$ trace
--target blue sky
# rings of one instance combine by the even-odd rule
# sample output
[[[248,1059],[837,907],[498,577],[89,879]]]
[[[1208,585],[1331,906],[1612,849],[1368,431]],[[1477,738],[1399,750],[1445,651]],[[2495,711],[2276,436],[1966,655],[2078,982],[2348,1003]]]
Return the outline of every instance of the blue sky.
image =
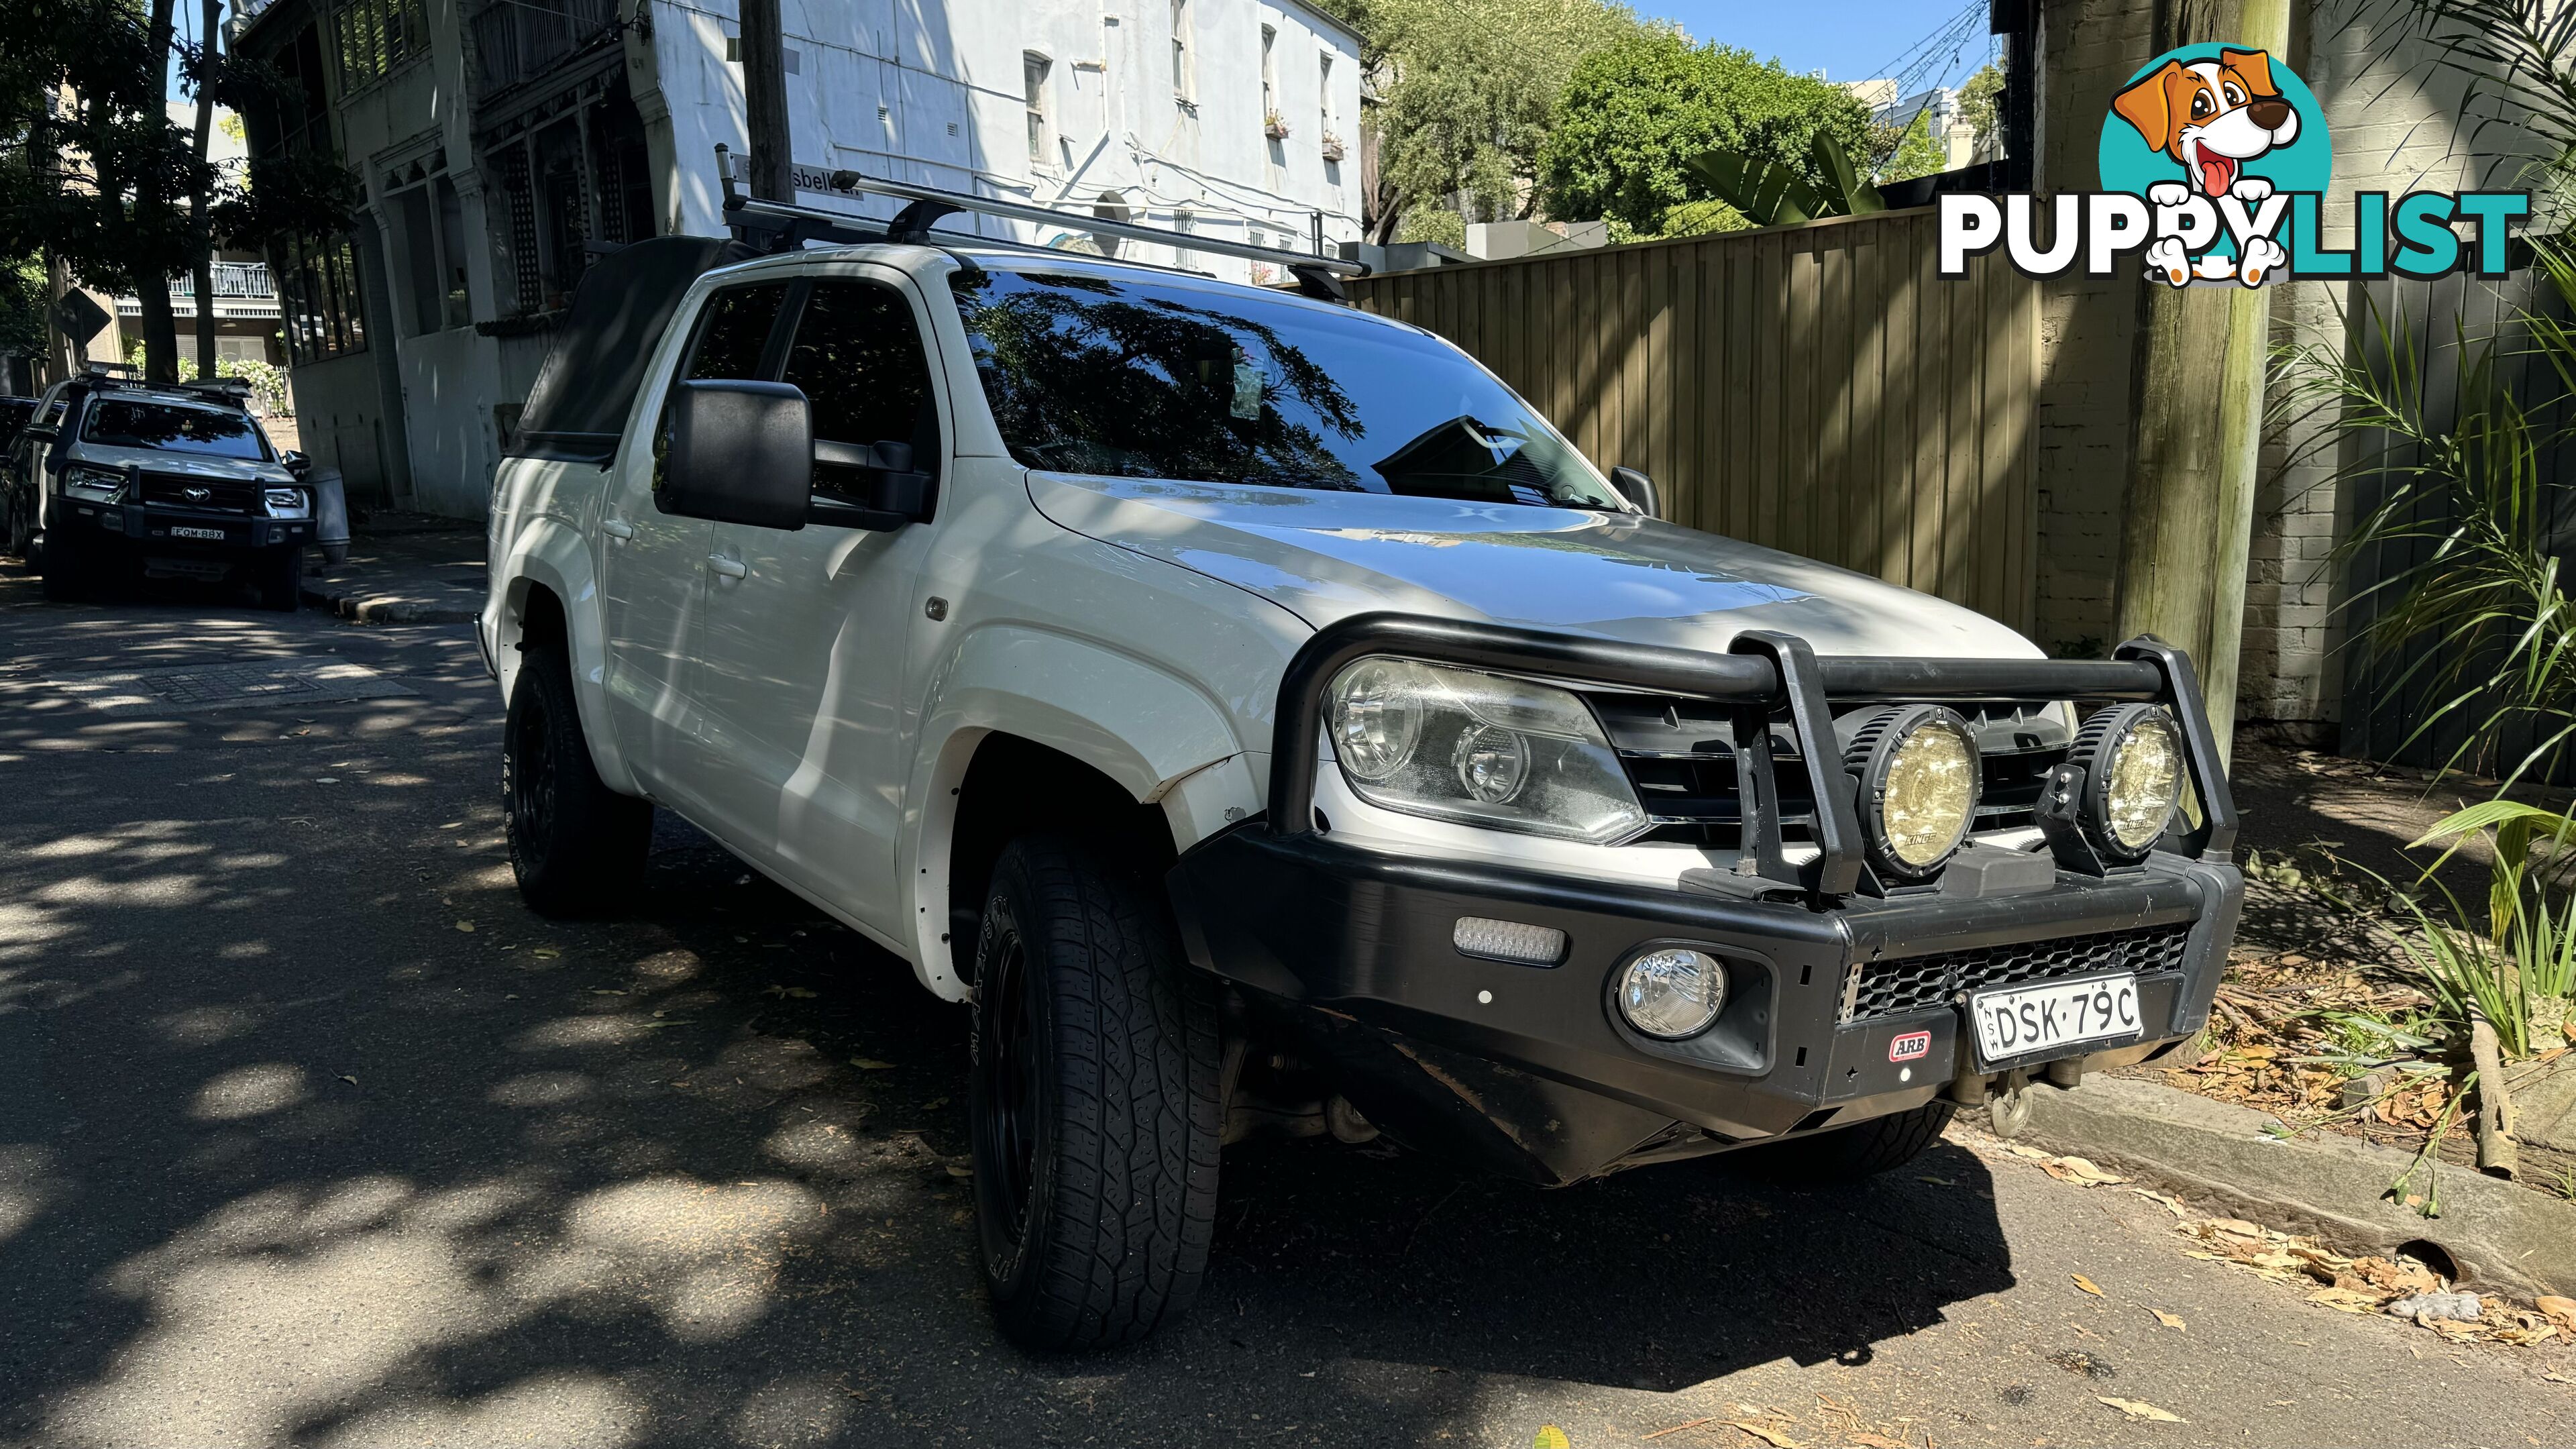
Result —
[[[1695,41],[1711,41],[1752,51],[1760,59],[1778,58],[1788,69],[1804,72],[1823,68],[1832,81],[1868,79],[1887,73],[1890,64],[1913,53],[1925,68],[1915,87],[1956,83],[1983,61],[1991,44],[1985,21],[1986,0],[1848,0],[1633,0],[1640,15],[1679,22]],[[1955,42],[1921,52],[1916,47],[1973,9],[1973,17],[1948,33],[1965,41],[1964,51]]]

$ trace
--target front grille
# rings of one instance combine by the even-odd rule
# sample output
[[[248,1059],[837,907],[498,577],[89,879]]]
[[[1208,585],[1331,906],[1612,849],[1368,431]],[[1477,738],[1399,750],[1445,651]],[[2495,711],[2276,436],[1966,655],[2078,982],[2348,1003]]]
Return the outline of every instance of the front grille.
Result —
[[[249,514],[257,509],[262,485],[250,482],[147,472],[142,476],[142,501],[147,504],[235,514]]]
[[[1843,1018],[1849,1021],[1931,1009],[1951,1002],[1959,993],[2038,980],[2126,971],[2143,976],[2180,970],[2193,924],[2187,923],[1964,950],[1918,957],[1856,963]]]
[[[1714,849],[1741,849],[1743,823],[1730,716],[1724,707],[1706,702],[1637,695],[1596,694],[1590,699],[1652,823],[1643,840],[1676,842]],[[2047,743],[2048,735],[2024,726],[2025,711],[2009,706],[1965,709],[1980,729],[1983,787],[1976,829],[1991,830],[2030,825],[2047,773],[2065,758],[2066,747]],[[1811,841],[1813,808],[1790,719],[1784,711],[1773,720],[1773,753],[1783,815],[1783,840]]]

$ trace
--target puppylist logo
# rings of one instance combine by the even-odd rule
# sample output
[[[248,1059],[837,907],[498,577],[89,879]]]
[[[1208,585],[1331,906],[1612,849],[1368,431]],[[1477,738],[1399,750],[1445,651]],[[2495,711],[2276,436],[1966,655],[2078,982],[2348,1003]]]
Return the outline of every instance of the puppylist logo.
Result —
[[[2024,275],[2110,277],[2137,267],[2150,281],[2177,288],[2198,284],[2258,287],[2282,278],[2434,279],[2465,269],[2490,280],[2506,275],[2508,224],[2531,213],[2529,193],[2414,191],[2393,202],[2384,190],[2354,193],[2351,248],[2323,246],[2320,213],[2332,173],[2332,148],[2319,104],[2299,76],[2263,50],[2208,43],[2171,50],[2140,69],[2111,99],[2097,148],[2101,191],[2048,197],[2045,227],[2037,219],[2043,203],[2027,193],[1938,197],[1939,275],[1964,278],[1968,260],[2001,248]]]

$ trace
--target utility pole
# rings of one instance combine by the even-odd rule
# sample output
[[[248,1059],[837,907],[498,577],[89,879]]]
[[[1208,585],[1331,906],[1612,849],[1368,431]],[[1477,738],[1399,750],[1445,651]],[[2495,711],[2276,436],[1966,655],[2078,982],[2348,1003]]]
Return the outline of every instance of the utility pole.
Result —
[[[784,42],[781,0],[741,0],[739,44],[744,78],[749,167],[748,190],[755,199],[794,202],[791,140],[785,89]]]
[[[157,155],[147,160],[134,188],[133,215],[150,263],[134,276],[145,339],[145,380],[160,384],[175,383],[178,341],[167,272],[150,269],[168,265],[171,215],[176,199],[168,193],[168,176]],[[166,112],[161,110],[162,74],[172,49],[174,0],[152,0],[146,53],[150,62],[148,121],[139,129],[157,139],[167,131]]]
[[[2132,428],[2115,603],[2117,638],[2150,632],[2186,650],[2196,665],[2223,756],[2232,746],[2269,323],[2269,290],[2143,282],[2132,359]],[[2288,59],[2289,0],[2135,0],[2154,15],[2149,55],[2192,44],[2223,41]]]
[[[200,177],[192,201],[192,219],[197,233],[193,245],[199,379],[211,380],[218,375],[218,349],[212,265],[211,178],[206,172],[215,107],[214,86],[222,0],[202,0],[200,13],[201,47],[194,142]]]

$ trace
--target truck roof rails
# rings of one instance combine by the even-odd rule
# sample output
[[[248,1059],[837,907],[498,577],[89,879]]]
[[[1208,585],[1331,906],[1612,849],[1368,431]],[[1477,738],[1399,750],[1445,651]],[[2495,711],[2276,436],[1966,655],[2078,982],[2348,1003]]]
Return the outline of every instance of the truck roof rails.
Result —
[[[725,219],[737,239],[768,251],[790,251],[811,240],[843,244],[892,242],[939,246],[952,251],[959,244],[1050,254],[1055,250],[1003,238],[935,231],[936,223],[950,214],[978,214],[1074,228],[1090,233],[1279,265],[1297,280],[1299,293],[1341,303],[1348,300],[1339,278],[1368,274],[1366,264],[1056,210],[1048,207],[956,192],[837,169],[829,177],[834,191],[895,197],[908,203],[889,221],[744,196],[736,188],[728,145],[716,145]],[[1181,270],[1154,263],[1119,261],[1123,264]],[[962,266],[973,269],[972,259],[957,256]]]

